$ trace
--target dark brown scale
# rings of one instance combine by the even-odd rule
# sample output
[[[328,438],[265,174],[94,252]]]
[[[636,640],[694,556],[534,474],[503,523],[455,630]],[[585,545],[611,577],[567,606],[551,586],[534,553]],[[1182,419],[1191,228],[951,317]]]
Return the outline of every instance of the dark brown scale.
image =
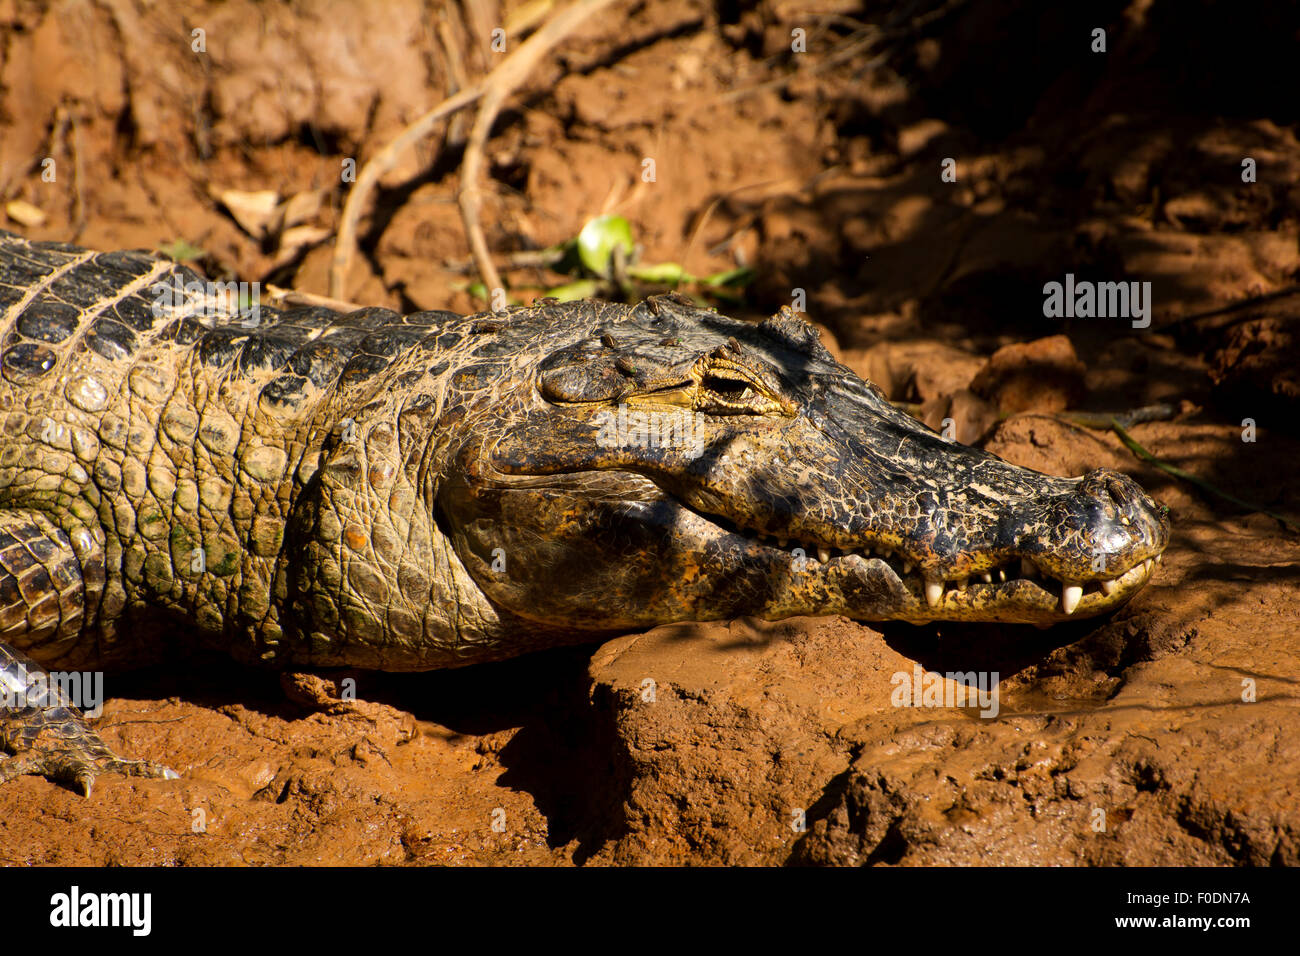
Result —
[[[427,329],[419,327],[388,326],[370,334],[359,344],[358,349],[366,354],[390,359],[405,351],[428,335]]]
[[[374,308],[362,309],[347,313],[333,313],[328,310],[316,308],[311,311],[310,326],[320,329],[323,336],[336,337],[354,346],[379,328],[399,321],[397,314],[388,309]],[[290,314],[290,321],[296,320],[296,314]]]
[[[291,346],[296,350],[304,347],[318,338],[320,334],[320,329],[306,326],[287,321],[288,314],[263,309],[259,327],[264,335]]]
[[[299,338],[291,334],[285,334],[284,330],[274,328],[261,335],[255,335],[250,338],[241,352],[236,366],[242,374],[253,374],[258,372],[275,371],[285,368],[300,346]]]
[[[158,319],[155,315],[151,304],[133,296],[116,304],[107,314],[111,315],[124,325],[138,332],[147,332],[152,330]]]
[[[134,354],[138,345],[138,338],[133,331],[120,323],[108,319],[100,318],[86,335],[85,346],[109,361],[118,362],[124,361]]]
[[[320,330],[335,327],[339,318],[339,313],[317,306],[297,307],[285,311],[280,314],[280,322],[286,325],[309,330]]]
[[[303,376],[288,374],[282,374],[264,387],[261,394],[263,398],[281,406],[289,406],[304,399],[310,380]]]
[[[318,338],[312,341],[319,343],[327,343],[337,348],[346,350],[350,352],[355,351],[363,340],[370,334],[371,330],[363,328],[341,325],[335,325],[323,329]]]
[[[190,317],[171,321],[163,332],[163,338],[173,340],[178,346],[189,346],[201,340],[211,329]]]
[[[51,257],[41,261],[35,261],[19,254],[5,257],[0,263],[0,287],[8,286],[18,293],[15,301],[46,277],[53,273],[64,264],[62,260]]]
[[[135,278],[146,274],[153,269],[159,260],[147,253],[136,251],[117,251],[98,254],[94,261],[103,269],[115,272],[128,279]]]
[[[309,379],[318,387],[324,387],[336,379],[349,358],[349,351],[331,339],[322,338],[305,345],[292,356],[289,362],[290,370]]]
[[[348,361],[339,380],[342,386],[353,386],[364,382],[389,367],[391,363],[390,359],[383,356],[363,354],[353,355]]]
[[[486,342],[473,349],[471,354],[477,357],[485,357],[509,355],[515,351],[516,347],[508,341],[495,340]]]
[[[45,346],[36,343],[24,342],[10,347],[5,350],[3,358],[3,368],[5,377],[16,384],[24,384],[49,372],[57,362],[57,355]]]
[[[59,277],[48,287],[46,294],[54,298],[70,302],[92,302],[102,300],[111,300],[121,295],[122,277],[114,272],[107,272],[98,266],[97,257],[81,263]]]
[[[492,362],[467,366],[458,370],[454,376],[456,387],[468,391],[480,391],[490,387],[499,377],[500,371],[498,366]]]
[[[17,320],[17,329],[23,335],[29,338],[53,344],[59,343],[67,339],[77,328],[80,316],[76,308],[67,304],[40,299],[27,306]]]
[[[207,331],[199,340],[197,354],[202,363],[209,366],[225,366],[233,364],[238,358],[250,334],[248,330],[237,328],[221,328]]]

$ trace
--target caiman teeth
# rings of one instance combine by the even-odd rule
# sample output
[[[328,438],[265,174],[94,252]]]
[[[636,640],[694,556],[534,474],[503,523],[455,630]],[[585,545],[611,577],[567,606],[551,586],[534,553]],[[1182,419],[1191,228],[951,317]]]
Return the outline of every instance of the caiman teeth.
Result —
[[[948,580],[922,571],[923,581],[922,591],[927,605],[932,608],[937,607],[943,600],[945,592],[951,587],[955,594],[966,594],[970,583],[970,576],[958,577]],[[1122,581],[1126,579],[1140,579],[1150,575],[1159,561],[1156,556],[1135,565],[1122,575],[1110,580],[1097,579],[1095,582],[1104,596],[1112,596],[1120,590]],[[1079,607],[1084,596],[1084,583],[1061,580],[1060,609],[1066,615],[1072,615]],[[988,571],[975,572],[975,576],[985,584],[994,585],[994,574],[1002,584],[1009,580],[1008,568],[999,567]],[[1042,578],[1046,573],[1030,559],[1021,558],[1022,579]],[[904,573],[910,572],[914,562],[902,560]],[[1048,583],[1046,578],[1040,588]]]
[[[901,550],[882,543],[865,542],[855,547],[835,547],[813,542],[796,542],[795,546],[803,549],[810,560],[826,566],[834,559],[845,559],[856,556],[864,561],[873,561],[873,555],[891,566],[896,574],[909,575],[919,566]],[[1016,580],[1013,563],[946,579],[920,568],[922,591],[926,604],[935,609],[943,602],[945,593],[949,588],[964,601],[972,579],[992,587]],[[1119,592],[1124,580],[1145,578],[1153,573],[1163,555],[1156,555],[1136,564],[1123,574],[1111,579],[1095,579],[1087,587],[1097,586],[1101,596],[1110,597]],[[1084,595],[1085,583],[1060,580],[1060,610],[1065,615],[1072,615],[1081,605]],[[1031,580],[1042,579],[1041,587],[1046,587],[1054,576],[1038,566],[1032,558],[1022,556],[1019,560],[1019,579]],[[789,539],[759,534],[764,541],[776,544],[784,551],[790,545]]]
[[[1082,599],[1083,590],[1081,584],[1071,584],[1063,582],[1062,601],[1062,609],[1064,613],[1068,615],[1073,613]]]

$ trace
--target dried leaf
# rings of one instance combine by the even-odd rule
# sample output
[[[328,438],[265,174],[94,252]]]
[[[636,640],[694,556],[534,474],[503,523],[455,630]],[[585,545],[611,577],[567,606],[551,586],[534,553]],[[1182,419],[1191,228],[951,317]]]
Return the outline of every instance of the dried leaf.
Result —
[[[279,203],[279,196],[275,191],[269,190],[250,192],[235,190],[225,190],[219,193],[220,202],[225,206],[240,227],[253,238],[263,240],[268,234]]]
[[[46,214],[36,206],[22,200],[11,200],[6,204],[5,209],[7,216],[16,223],[29,227],[40,227],[46,220]]]
[[[276,233],[296,227],[315,219],[323,204],[326,194],[324,190],[307,190],[293,195],[280,204],[275,213],[275,221],[270,231]]]
[[[284,231],[280,237],[279,246],[273,265],[276,268],[293,260],[303,248],[314,246],[330,238],[333,234],[331,230],[316,226],[298,226]]]

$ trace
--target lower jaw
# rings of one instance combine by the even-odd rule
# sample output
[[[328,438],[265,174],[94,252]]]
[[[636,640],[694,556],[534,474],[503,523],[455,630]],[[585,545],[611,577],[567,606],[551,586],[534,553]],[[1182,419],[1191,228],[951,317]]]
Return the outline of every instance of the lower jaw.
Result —
[[[813,563],[801,573],[789,568],[788,612],[792,614],[837,613],[859,620],[899,620],[925,624],[935,620],[1016,623],[1047,625],[1108,613],[1124,605],[1147,584],[1153,572],[1153,565],[1139,565],[1120,577],[1112,593],[1104,594],[1095,584],[1086,589],[1072,613],[1064,614],[1059,582],[1016,579],[998,583],[969,582],[964,589],[948,588],[933,606],[924,598],[924,580],[917,573],[901,575],[883,559],[848,555],[825,564]]]

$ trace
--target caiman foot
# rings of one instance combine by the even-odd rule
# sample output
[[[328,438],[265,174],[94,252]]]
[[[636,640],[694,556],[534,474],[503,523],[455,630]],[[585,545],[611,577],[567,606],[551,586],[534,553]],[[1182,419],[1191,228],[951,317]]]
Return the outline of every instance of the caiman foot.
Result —
[[[42,673],[34,663],[4,644],[0,644],[0,684],[6,692],[0,702],[0,750],[11,755],[0,760],[0,786],[22,775],[39,775],[89,796],[98,775],[113,773],[175,780],[180,775],[165,766],[146,760],[130,760],[117,756],[88,724],[84,716],[66,701],[52,698],[52,690],[31,680],[34,676]]]
[[[67,786],[89,797],[97,776],[110,773],[175,780],[180,776],[173,770],[152,761],[125,759],[115,755],[79,713],[67,708],[57,707],[17,713],[0,718],[0,747],[13,755],[0,761],[0,786],[22,775],[40,775],[53,782]]]

